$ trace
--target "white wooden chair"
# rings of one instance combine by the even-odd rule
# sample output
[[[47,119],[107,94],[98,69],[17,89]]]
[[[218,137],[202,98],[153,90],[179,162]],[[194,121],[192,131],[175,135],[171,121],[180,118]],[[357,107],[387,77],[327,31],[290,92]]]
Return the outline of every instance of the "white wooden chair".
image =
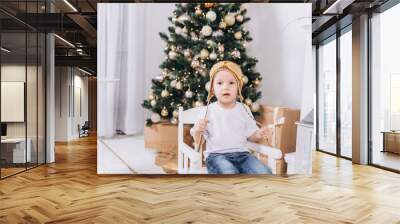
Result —
[[[184,142],[184,124],[194,124],[199,119],[200,115],[202,116],[205,114],[206,106],[194,108],[184,111],[182,107],[179,108],[178,140],[178,174],[207,174],[207,170],[205,166],[203,166],[203,159],[202,150],[197,151],[191,146]],[[270,147],[256,143],[248,142],[247,147],[252,151],[256,152],[256,156],[263,155],[267,155],[268,160],[266,165],[270,168],[273,174],[277,174],[277,161],[282,159],[282,153],[280,149]]]

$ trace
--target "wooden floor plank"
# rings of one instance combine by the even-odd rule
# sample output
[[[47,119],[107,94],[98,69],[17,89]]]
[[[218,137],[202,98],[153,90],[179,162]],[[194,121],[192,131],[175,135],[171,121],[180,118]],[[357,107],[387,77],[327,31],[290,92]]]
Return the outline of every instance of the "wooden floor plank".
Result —
[[[309,176],[276,177],[272,176],[232,176],[218,177],[196,176],[146,176],[114,175],[100,176],[96,174],[96,141],[95,136],[68,143],[60,143],[56,145],[56,163],[42,166],[0,181],[0,223],[386,223],[400,223],[400,175],[368,166],[356,165],[347,160],[341,159],[315,151],[313,163],[313,174]]]

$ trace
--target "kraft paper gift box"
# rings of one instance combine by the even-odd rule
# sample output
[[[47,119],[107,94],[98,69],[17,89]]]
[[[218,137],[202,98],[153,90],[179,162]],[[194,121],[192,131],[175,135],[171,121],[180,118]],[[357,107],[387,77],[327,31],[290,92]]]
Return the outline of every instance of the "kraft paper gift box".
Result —
[[[178,141],[178,126],[168,123],[161,123],[157,124],[154,124],[150,126],[145,126],[144,131],[145,149],[152,149],[157,151],[157,155],[154,161],[156,165],[161,167],[168,173],[177,173],[177,163]],[[184,140],[187,144],[191,145],[193,143],[193,139],[190,133],[190,129],[193,125],[185,125],[184,130]]]
[[[144,130],[145,146],[147,148],[155,149],[160,152],[177,152],[178,144],[178,129],[177,125],[166,123],[161,123],[157,124],[154,124],[150,126],[145,126]],[[191,126],[187,125],[189,126],[185,126],[185,137],[184,135],[185,142],[191,142],[192,138],[189,132]]]
[[[276,124],[281,118],[285,118],[283,124],[277,126],[271,131],[275,131],[275,138],[276,139],[272,139],[272,134],[268,137],[269,141],[268,142],[264,141],[260,143],[273,147],[281,149],[283,154],[288,153],[294,152],[296,149],[296,143],[297,127],[295,122],[299,121],[300,117],[300,110],[283,107],[278,107],[263,105],[261,105],[261,115],[257,119],[261,124],[267,126]],[[272,145],[274,141],[275,140],[275,145]]]

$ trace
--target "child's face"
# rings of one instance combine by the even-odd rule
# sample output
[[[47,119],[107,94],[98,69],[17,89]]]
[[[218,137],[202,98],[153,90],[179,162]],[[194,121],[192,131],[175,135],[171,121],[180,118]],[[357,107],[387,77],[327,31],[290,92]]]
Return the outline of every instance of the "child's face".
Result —
[[[235,78],[229,71],[225,70],[220,70],[216,75],[213,84],[213,89],[218,101],[225,104],[227,103],[231,103],[236,101],[238,92],[238,86],[237,82]]]

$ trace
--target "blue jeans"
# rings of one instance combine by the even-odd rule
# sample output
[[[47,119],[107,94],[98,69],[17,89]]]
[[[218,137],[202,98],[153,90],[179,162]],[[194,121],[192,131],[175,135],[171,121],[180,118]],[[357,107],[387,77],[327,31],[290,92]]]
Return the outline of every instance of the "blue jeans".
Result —
[[[248,152],[234,152],[232,153],[210,153],[206,160],[206,164],[207,168],[209,174],[237,174],[241,173],[246,174],[272,174],[271,170],[255,157]]]

